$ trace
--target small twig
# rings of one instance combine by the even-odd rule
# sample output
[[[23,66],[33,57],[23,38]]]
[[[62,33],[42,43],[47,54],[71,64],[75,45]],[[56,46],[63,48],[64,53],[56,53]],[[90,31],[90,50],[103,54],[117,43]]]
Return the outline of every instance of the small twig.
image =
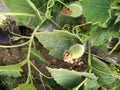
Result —
[[[50,79],[54,79],[53,78],[45,75],[32,63],[31,61],[31,63],[31,64],[33,67],[38,73],[46,78]]]
[[[28,41],[18,45],[8,45],[10,46],[4,45],[0,45],[0,48],[13,48],[20,47],[26,45],[31,41],[29,39]]]

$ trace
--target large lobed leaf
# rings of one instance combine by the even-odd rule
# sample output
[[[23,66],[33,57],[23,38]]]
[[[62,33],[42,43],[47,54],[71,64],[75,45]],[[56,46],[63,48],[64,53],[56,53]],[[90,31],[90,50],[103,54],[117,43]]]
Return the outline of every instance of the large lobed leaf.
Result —
[[[39,18],[36,14],[36,13],[32,8],[27,2],[26,0],[4,0],[5,2],[5,3],[10,10],[12,12],[27,13],[36,15],[34,17],[30,16],[15,16],[17,24],[28,26],[30,26],[34,27],[40,23],[40,19]],[[34,1],[38,2],[38,0],[36,0]]]
[[[114,76],[116,76],[115,73],[113,73],[111,69],[110,70],[110,66],[109,68],[108,65],[96,58],[94,58],[93,57],[92,62],[93,71],[98,78],[98,82],[101,86],[106,88],[109,89],[113,90],[114,87],[116,89],[114,90],[118,90],[116,88],[120,87],[119,83],[120,81],[120,79],[119,81],[117,77]]]
[[[59,84],[65,88],[70,90],[78,86],[82,81],[82,76],[86,77],[91,80],[97,80],[97,77],[93,74],[85,72],[81,72],[73,71],[74,70],[70,71],[72,70],[62,69],[48,68],[47,67],[48,70],[51,74],[57,83]]]
[[[116,0],[81,0],[81,3],[83,11],[83,15],[85,15],[87,22],[89,22],[94,23],[92,24],[99,23],[101,25],[105,25],[108,20],[110,17],[110,10],[112,3]]]
[[[39,32],[35,34],[36,37],[39,41],[40,42],[42,43],[44,47],[50,51],[50,53],[49,51],[50,55],[52,55],[56,57],[61,59],[62,57],[63,59],[63,54],[65,50],[67,50],[72,46],[74,42],[79,42],[79,40],[77,36],[76,35],[69,32],[67,31],[55,30],[52,32]]]
[[[91,41],[92,44],[95,45],[99,46],[100,45],[104,45],[102,44],[106,43],[107,40],[111,37],[116,38],[120,37],[120,31],[119,33],[120,24],[119,26],[120,23],[115,24],[117,25],[113,25],[109,24],[111,25],[107,28],[102,28],[97,25],[92,26],[91,30],[92,30],[90,33],[90,37],[89,37]]]

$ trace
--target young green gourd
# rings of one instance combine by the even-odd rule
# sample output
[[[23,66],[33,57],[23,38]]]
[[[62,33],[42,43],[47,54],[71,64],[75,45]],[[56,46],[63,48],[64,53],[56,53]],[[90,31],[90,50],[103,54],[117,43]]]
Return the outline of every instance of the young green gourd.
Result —
[[[79,2],[76,2],[72,3],[68,5],[70,9],[72,12],[71,17],[78,17],[82,15],[82,8]]]
[[[84,53],[85,49],[85,46],[81,44],[73,44],[75,45],[71,46],[69,50],[68,50],[71,55],[72,55],[72,59],[76,59],[81,57]]]
[[[78,17],[82,15],[82,8],[79,2],[72,2],[74,3],[70,3],[67,8],[65,5],[61,11],[62,14],[68,16],[74,17]]]

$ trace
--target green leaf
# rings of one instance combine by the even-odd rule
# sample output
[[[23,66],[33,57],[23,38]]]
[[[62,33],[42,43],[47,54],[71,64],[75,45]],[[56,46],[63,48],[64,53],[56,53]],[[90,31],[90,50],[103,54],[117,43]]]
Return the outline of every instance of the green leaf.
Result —
[[[0,75],[6,75],[12,77],[18,77],[22,75],[20,73],[22,70],[19,64],[14,64],[16,65],[10,65],[4,66],[0,66]]]
[[[89,37],[91,41],[92,44],[97,46],[102,45],[104,44],[105,46],[105,44],[109,38],[114,37],[112,38],[116,38],[120,37],[120,33],[119,30],[120,26],[119,23],[115,25],[111,25],[110,27],[106,28],[102,28],[97,25],[92,26],[91,30],[92,30],[90,33],[90,37]]]
[[[50,63],[39,53],[39,51],[33,48],[31,50],[31,56],[34,60],[38,62],[39,63],[46,64]],[[23,52],[27,53],[28,49],[27,51],[27,48],[23,48],[23,50],[22,48]]]
[[[30,0],[33,2],[31,3],[35,3],[34,4],[39,11],[43,13],[40,14],[44,14],[46,12],[47,8],[48,7],[46,7],[49,0]]]
[[[75,25],[79,25],[80,23],[80,17],[74,18],[75,17],[70,17],[60,14],[57,16],[57,22],[61,25],[59,26],[64,26],[66,24],[71,25],[69,26]]]
[[[120,81],[116,78],[118,77],[114,77],[116,76],[111,70],[109,66],[108,68],[108,65],[96,58],[93,58],[92,61],[92,65],[94,74],[98,77],[98,83],[103,87],[108,88],[106,89],[110,89],[114,90],[112,88],[118,87]]]
[[[97,47],[101,50],[107,51],[108,49],[108,44],[105,43],[100,45]]]
[[[104,28],[100,28],[100,27],[96,25],[97,26],[92,27],[94,28],[90,33],[90,37],[89,37],[91,41],[92,44],[97,46],[101,45],[106,42],[106,41],[108,38],[108,30],[107,30]]]
[[[86,85],[86,89],[84,90],[97,90],[99,87],[99,83],[98,85],[97,79],[92,79],[94,80],[88,79]]]
[[[44,47],[50,51],[49,54],[56,57],[61,59],[62,57],[63,59],[63,54],[65,50],[67,50],[72,46],[74,42],[80,42],[78,38],[75,34],[70,33],[66,31],[56,30],[52,31],[54,32],[39,32],[35,34],[36,37],[39,41],[40,42],[42,43]]]
[[[33,84],[20,84],[19,86],[13,89],[14,90],[37,90]]]
[[[112,4],[115,0],[82,0],[81,3],[83,11],[83,15],[85,15],[87,22],[91,22],[92,24],[99,23],[101,25],[105,25],[109,18],[110,18],[110,12],[111,14],[110,9],[110,8]]]
[[[115,22],[115,24],[119,22],[120,22],[120,13],[119,13]]]
[[[79,72],[71,70],[73,71],[65,69],[57,69],[47,68],[48,70],[51,74],[57,83],[64,87],[64,88],[72,90],[70,89],[72,89],[78,86],[82,81],[82,76],[86,77],[92,80],[94,79],[98,79],[93,75],[95,74],[92,74],[84,72]]]
[[[30,16],[15,16],[17,24],[28,26],[30,26],[34,27],[40,23],[40,19],[39,18],[36,14],[36,13],[32,8],[27,2],[26,0],[17,0],[19,1],[13,0],[4,0],[5,2],[5,3],[10,10],[12,12],[25,13],[32,14],[36,15],[34,17]]]

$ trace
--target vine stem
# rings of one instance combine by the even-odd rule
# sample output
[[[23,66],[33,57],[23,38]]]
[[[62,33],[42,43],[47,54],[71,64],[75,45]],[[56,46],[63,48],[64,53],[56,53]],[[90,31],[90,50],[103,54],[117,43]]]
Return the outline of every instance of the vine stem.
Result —
[[[46,78],[51,79],[53,79],[53,77],[50,77],[45,75],[41,72],[40,71],[31,61],[31,64],[33,67],[38,73]]]
[[[29,39],[27,42],[17,45],[6,46],[4,45],[0,45],[0,48],[13,48],[20,47],[26,45],[31,41]]]
[[[68,8],[69,8],[69,6],[61,1],[62,0],[57,0],[58,2],[62,4]]]
[[[120,10],[120,7],[110,7],[113,9]]]
[[[55,21],[50,18],[49,19],[50,21],[59,28],[62,29],[64,29],[59,25],[55,22]]]
[[[46,89],[43,79],[41,74],[39,74],[40,79],[43,87],[45,89],[43,90],[47,90]]]
[[[112,54],[114,50],[118,47],[119,44],[120,46],[120,39],[119,41],[109,53],[110,54]]]
[[[91,44],[89,40],[88,43],[88,63],[89,69],[89,73],[93,72],[92,71],[91,58]]]
[[[37,14],[40,19],[42,20],[43,19],[41,15],[40,14],[39,10],[37,8],[31,1],[32,0],[26,0],[26,1],[32,8]]]
[[[89,39],[88,42],[88,61],[89,71],[87,72],[92,73],[92,69],[91,58],[91,44]],[[89,79],[87,78],[86,77],[84,84],[84,90],[87,90],[85,88],[87,80]]]
[[[72,89],[73,90],[78,90],[87,80],[87,78],[83,80],[77,87]]]
[[[16,12],[0,12],[0,15],[12,15],[17,16],[15,15],[24,16],[28,16],[35,17],[35,15],[33,14],[28,13]]]
[[[31,65],[30,56],[32,45],[34,38],[35,34],[37,31],[42,25],[45,21],[47,19],[43,19],[41,23],[35,28],[30,38],[30,43],[29,44],[27,57],[28,71],[28,77],[26,81],[26,83],[30,83],[28,82],[32,81],[31,78],[32,74],[31,73]]]

